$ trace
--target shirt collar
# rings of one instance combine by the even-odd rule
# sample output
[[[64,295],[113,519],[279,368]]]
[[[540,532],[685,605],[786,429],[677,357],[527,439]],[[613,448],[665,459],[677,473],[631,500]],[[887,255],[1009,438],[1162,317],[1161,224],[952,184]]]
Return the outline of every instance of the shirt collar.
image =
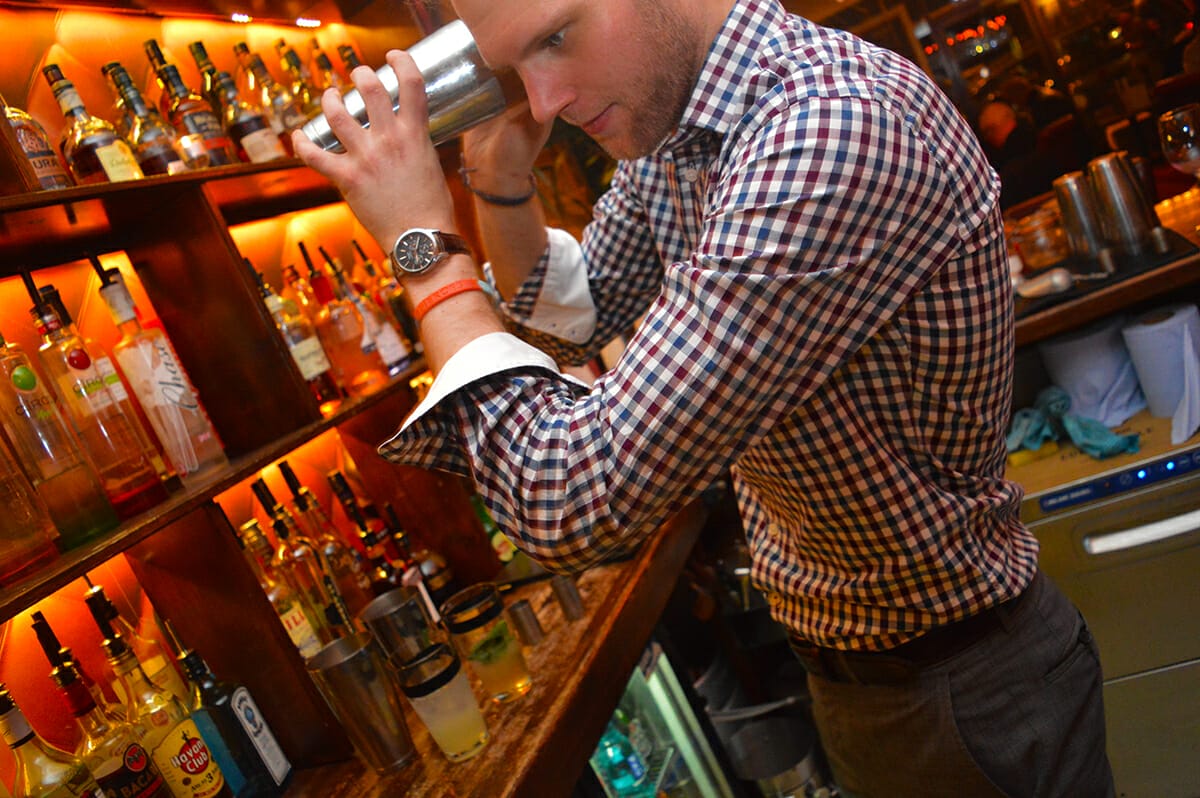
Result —
[[[663,145],[688,138],[692,129],[710,130],[720,135],[727,133],[744,114],[751,85],[745,74],[753,69],[764,41],[782,26],[786,19],[786,13],[776,0],[737,0],[710,48],[676,132],[665,141]]]

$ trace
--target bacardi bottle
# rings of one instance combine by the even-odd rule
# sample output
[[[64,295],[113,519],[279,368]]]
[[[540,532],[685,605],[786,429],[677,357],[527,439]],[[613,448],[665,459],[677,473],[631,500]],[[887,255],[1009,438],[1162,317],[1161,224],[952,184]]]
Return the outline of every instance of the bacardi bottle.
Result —
[[[16,765],[15,791],[18,796],[33,798],[105,798],[105,794],[89,769],[79,758],[51,746],[36,734],[4,685],[0,683],[0,733],[13,752]]]

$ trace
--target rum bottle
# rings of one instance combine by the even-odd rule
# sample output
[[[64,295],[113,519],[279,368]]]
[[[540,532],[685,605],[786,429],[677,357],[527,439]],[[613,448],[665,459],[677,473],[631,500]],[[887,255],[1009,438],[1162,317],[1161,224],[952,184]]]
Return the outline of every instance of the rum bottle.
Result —
[[[156,109],[148,105],[123,66],[117,62],[110,62],[102,67],[102,72],[108,79],[113,92],[119,97],[127,128],[122,134],[133,148],[134,154],[145,175],[175,174],[194,168],[201,168],[208,165],[207,152],[189,153],[181,144],[175,130],[162,118]]]
[[[325,643],[329,642],[334,638],[323,618],[307,605],[297,589],[293,585],[287,573],[274,564],[274,551],[256,519],[250,519],[239,527],[238,539],[246,558],[286,632],[303,657],[307,658],[316,654]]]
[[[315,543],[331,574],[342,598],[352,617],[356,615],[372,598],[369,576],[359,553],[344,543],[321,507],[315,496],[299,479],[287,461],[279,461],[279,468],[293,497],[293,504],[300,515],[298,519],[309,540]]]
[[[254,271],[266,309],[271,315],[287,346],[292,358],[319,404],[320,412],[327,417],[337,410],[345,396],[334,378],[331,364],[310,321],[285,303],[266,283],[261,273]]]
[[[337,633],[351,625],[351,616],[338,589],[331,569],[313,540],[303,535],[291,513],[275,500],[266,483],[260,477],[251,487],[261,506],[270,518],[277,542],[274,559],[275,565],[288,573],[293,584],[299,588],[307,603],[322,613],[330,628]]]
[[[156,328],[143,328],[138,320],[137,310],[118,270],[102,270],[102,285],[99,291],[123,337],[113,348],[114,355],[148,417],[175,471],[185,482],[197,480],[227,463],[220,441],[188,377],[164,332]]]
[[[160,73],[168,100],[167,118],[179,134],[186,150],[198,154],[206,153],[210,167],[238,163],[233,145],[219,118],[207,101],[187,87],[174,64],[167,64],[161,68]]]
[[[27,355],[16,344],[8,343],[0,336],[0,418],[21,465],[44,503],[59,532],[58,546],[64,550],[76,547],[116,527],[119,521],[91,464],[84,455],[74,431],[68,422],[53,393],[34,368]]]
[[[58,534],[45,505],[11,454],[6,444],[0,439],[0,584],[8,584],[53,559],[57,553],[55,541]]]
[[[55,309],[44,301],[30,280],[29,289],[37,304],[30,311],[43,342],[38,352],[44,368],[56,383],[66,409],[100,478],[103,488],[120,520],[128,519],[165,500],[168,494],[153,465],[146,457],[134,428],[138,422],[136,416],[127,416],[94,363],[95,359],[80,337],[69,334]]]
[[[70,187],[73,183],[41,124],[25,111],[9,104],[0,95],[0,105],[4,106],[5,115],[26,158],[29,162],[42,189],[50,189]]]
[[[282,795],[292,767],[250,693],[244,686],[219,680],[202,657],[194,650],[185,650],[180,657],[180,662],[189,679],[191,690],[189,705],[193,717],[205,738],[212,742],[212,751],[234,795],[238,798],[265,798]]]
[[[301,252],[309,263],[309,282],[319,307],[314,321],[318,335],[333,366],[339,383],[352,396],[364,396],[382,388],[388,383],[387,371],[376,345],[358,308],[350,300],[337,296],[330,278],[313,267],[306,250],[300,241]]]
[[[186,707],[178,698],[151,682],[130,647],[108,619],[108,608],[91,593],[85,600],[95,622],[103,637],[103,645],[109,665],[123,685],[124,694],[127,698],[131,715],[145,730],[143,743],[165,779],[174,798],[233,798],[220,770]]]
[[[65,78],[57,65],[49,64],[42,71],[67,121],[62,132],[60,147],[64,160],[78,184],[86,184],[141,179],[144,175],[128,143],[119,136],[111,124],[88,113],[73,83]]]
[[[32,798],[106,798],[105,794],[86,765],[77,757],[53,747],[38,736],[12,698],[5,685],[0,684],[0,733],[13,752],[16,768],[14,789],[17,796]]]
[[[384,311],[374,302],[363,296],[347,277],[339,263],[329,255],[322,245],[318,248],[337,283],[339,296],[349,300],[355,307],[363,318],[367,333],[372,339],[389,376],[396,376],[410,365],[412,356],[411,348],[388,318]]]
[[[240,158],[245,162],[260,163],[289,157],[281,139],[264,114],[241,98],[233,79],[228,73],[223,71],[216,74],[215,89],[221,99],[222,121],[226,131],[236,146]]]

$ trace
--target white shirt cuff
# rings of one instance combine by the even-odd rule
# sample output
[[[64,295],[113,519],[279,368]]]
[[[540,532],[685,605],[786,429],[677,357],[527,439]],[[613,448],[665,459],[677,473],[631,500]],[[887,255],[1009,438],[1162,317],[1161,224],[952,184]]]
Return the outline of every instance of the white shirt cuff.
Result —
[[[525,325],[533,329],[550,334],[576,344],[586,343],[594,334],[597,323],[596,309],[589,288],[586,266],[580,244],[569,232],[548,227],[548,265],[542,287],[532,311]]]

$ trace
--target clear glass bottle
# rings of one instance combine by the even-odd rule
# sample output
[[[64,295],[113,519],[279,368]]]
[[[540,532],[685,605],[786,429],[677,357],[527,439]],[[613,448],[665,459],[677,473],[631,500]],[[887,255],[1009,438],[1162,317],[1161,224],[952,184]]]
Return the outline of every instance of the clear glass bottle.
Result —
[[[206,155],[210,166],[218,166],[238,163],[233,144],[225,130],[220,119],[206,100],[185,85],[175,65],[167,64],[159,70],[168,100],[167,118],[179,134],[185,150],[197,157],[202,153]]]
[[[362,65],[362,63],[353,47],[348,44],[342,44],[337,47],[337,51],[344,64],[347,76],[356,68]]]
[[[142,742],[162,774],[175,798],[234,798],[187,708],[177,697],[153,683],[147,676],[132,649],[108,619],[108,609],[90,593],[85,601],[103,637],[103,645],[109,664],[117,678],[123,683],[123,693],[128,700],[131,718],[146,730]]]
[[[122,133],[133,149],[135,156],[145,175],[176,174],[194,168],[200,168],[208,164],[207,153],[201,153],[194,157],[183,148],[174,129],[161,117],[156,109],[148,105],[123,66],[117,62],[110,62],[102,67],[102,71],[110,83],[110,87],[119,100],[127,127]]]
[[[31,615],[33,628],[36,638],[52,668],[52,678],[59,668],[71,669],[84,686],[95,703],[110,720],[125,722],[128,714],[123,703],[119,700],[108,683],[108,692],[87,673],[70,648],[62,645],[41,611],[34,611]]]
[[[210,103],[214,111],[220,116],[224,116],[224,110],[222,94],[218,89],[218,71],[211,60],[202,41],[193,41],[188,46],[191,54],[201,75],[202,82],[200,92],[201,96]]]
[[[196,480],[228,463],[220,441],[188,377],[164,332],[155,328],[142,328],[132,298],[117,269],[104,270],[100,293],[123,337],[113,348],[114,355],[148,417],[176,473],[186,482]]]
[[[338,296],[329,277],[314,267],[301,241],[301,252],[309,262],[309,283],[319,307],[314,320],[317,333],[334,368],[338,382],[349,395],[357,397],[372,393],[384,387],[388,381],[387,371],[377,347],[358,308],[348,299]]]
[[[115,528],[119,522],[93,467],[84,455],[78,440],[54,394],[35,369],[28,357],[18,345],[6,342],[0,335],[0,419],[18,460],[44,503],[59,532],[58,546],[64,550],[78,546]]]
[[[310,61],[309,72],[313,86],[319,92],[323,92],[329,88],[336,88],[340,90],[344,86],[344,81],[334,67],[329,55],[322,49],[317,38],[313,36],[310,40]]]
[[[4,685],[0,683],[0,732],[13,753],[16,766],[15,793],[22,798],[107,798],[88,768],[79,758],[51,746],[34,731]]]
[[[285,342],[294,361],[317,401],[322,415],[327,417],[337,410],[345,397],[334,377],[332,365],[329,360],[311,322],[293,308],[289,309],[283,299],[270,288],[261,274],[255,271],[264,305],[272,317]]]
[[[362,557],[357,551],[344,543],[312,492],[300,482],[299,478],[286,460],[281,460],[278,465],[293,497],[293,504],[298,514],[298,521],[308,538],[315,543],[333,578],[352,618],[372,599],[372,594],[369,575]]]
[[[102,612],[131,648],[146,674],[153,683],[186,703],[190,695],[190,690],[183,678],[170,651],[159,640],[143,635],[127,620],[122,616],[106,594],[102,586],[93,584],[85,577],[90,587],[85,595],[85,602],[97,612]],[[115,684],[114,691],[120,700],[127,703],[129,697],[120,695],[120,684]]]
[[[288,153],[281,139],[263,113],[240,97],[233,78],[226,72],[217,72],[215,88],[221,99],[222,121],[226,131],[235,144],[239,156],[243,161],[255,163],[266,162],[288,157]]]
[[[301,655],[306,658],[315,655],[325,643],[334,639],[323,619],[313,608],[308,607],[298,590],[293,585],[287,573],[274,564],[274,551],[256,519],[250,519],[239,527],[238,539],[249,563],[282,625]]]
[[[55,286],[51,284],[44,284],[38,290],[43,300],[55,309],[69,335],[79,338],[93,359],[93,363],[115,402],[119,405],[124,415],[135,422],[133,426],[140,447],[163,481],[170,481],[175,475],[165,459],[162,451],[143,411],[128,391],[124,379],[103,347],[91,338],[82,335]]]
[[[188,676],[191,688],[189,704],[193,717],[205,738],[213,742],[211,748],[231,789],[238,798],[266,798],[281,795],[293,768],[249,692],[244,686],[219,680],[202,657],[194,651],[188,650],[181,655],[180,662]]]
[[[15,460],[4,441],[0,439],[0,584],[8,584],[54,559],[57,553],[55,542],[58,534],[44,503]]]
[[[66,188],[74,184],[48,137],[42,125],[24,110],[8,104],[0,95],[0,103],[4,108],[5,115],[26,158],[29,162],[42,189]]]
[[[270,519],[277,543],[275,550],[274,564],[288,573],[292,584],[299,588],[307,603],[321,613],[335,636],[339,636],[352,626],[351,616],[338,589],[331,569],[313,540],[303,534],[291,513],[275,500],[265,482],[260,477],[251,486],[256,497]]]
[[[397,376],[412,363],[412,348],[379,305],[359,291],[347,277],[339,262],[328,254],[322,245],[318,248],[337,284],[339,298],[347,299],[354,305],[363,319],[367,334],[372,340],[390,376]]]
[[[289,132],[305,125],[307,117],[301,105],[287,88],[274,80],[260,55],[249,50],[245,42],[239,42],[233,47],[245,78],[245,87],[242,92],[249,97],[256,97],[262,110],[271,122],[272,126],[288,147],[290,141]]]
[[[281,38],[276,44],[276,48],[280,55],[281,65],[289,79],[289,90],[307,116],[321,112],[320,99],[320,91],[312,85],[308,71],[304,66],[297,52]]]
[[[62,133],[60,147],[63,157],[77,184],[87,184],[142,179],[144,175],[129,144],[119,136],[111,124],[88,113],[73,83],[65,78],[58,65],[49,64],[42,71],[67,121]]]
[[[392,273],[391,268],[380,268],[365,252],[355,238],[350,240],[360,259],[356,269],[355,279],[360,279],[365,286],[369,286],[370,295],[389,315],[411,345],[414,352],[419,354],[424,350],[419,335],[419,326],[410,311],[405,290]]]
[[[321,306],[317,301],[309,280],[303,276],[294,264],[287,264],[282,270],[284,285],[279,293],[286,306],[290,306],[314,323]]]
[[[56,311],[34,288],[30,290],[39,302],[29,311],[43,340],[38,353],[44,369],[57,386],[60,397],[100,478],[103,488],[119,519],[129,519],[167,499],[168,493],[153,465],[147,458],[135,431],[136,417],[127,415],[94,363],[95,358],[81,338],[70,334]]]

